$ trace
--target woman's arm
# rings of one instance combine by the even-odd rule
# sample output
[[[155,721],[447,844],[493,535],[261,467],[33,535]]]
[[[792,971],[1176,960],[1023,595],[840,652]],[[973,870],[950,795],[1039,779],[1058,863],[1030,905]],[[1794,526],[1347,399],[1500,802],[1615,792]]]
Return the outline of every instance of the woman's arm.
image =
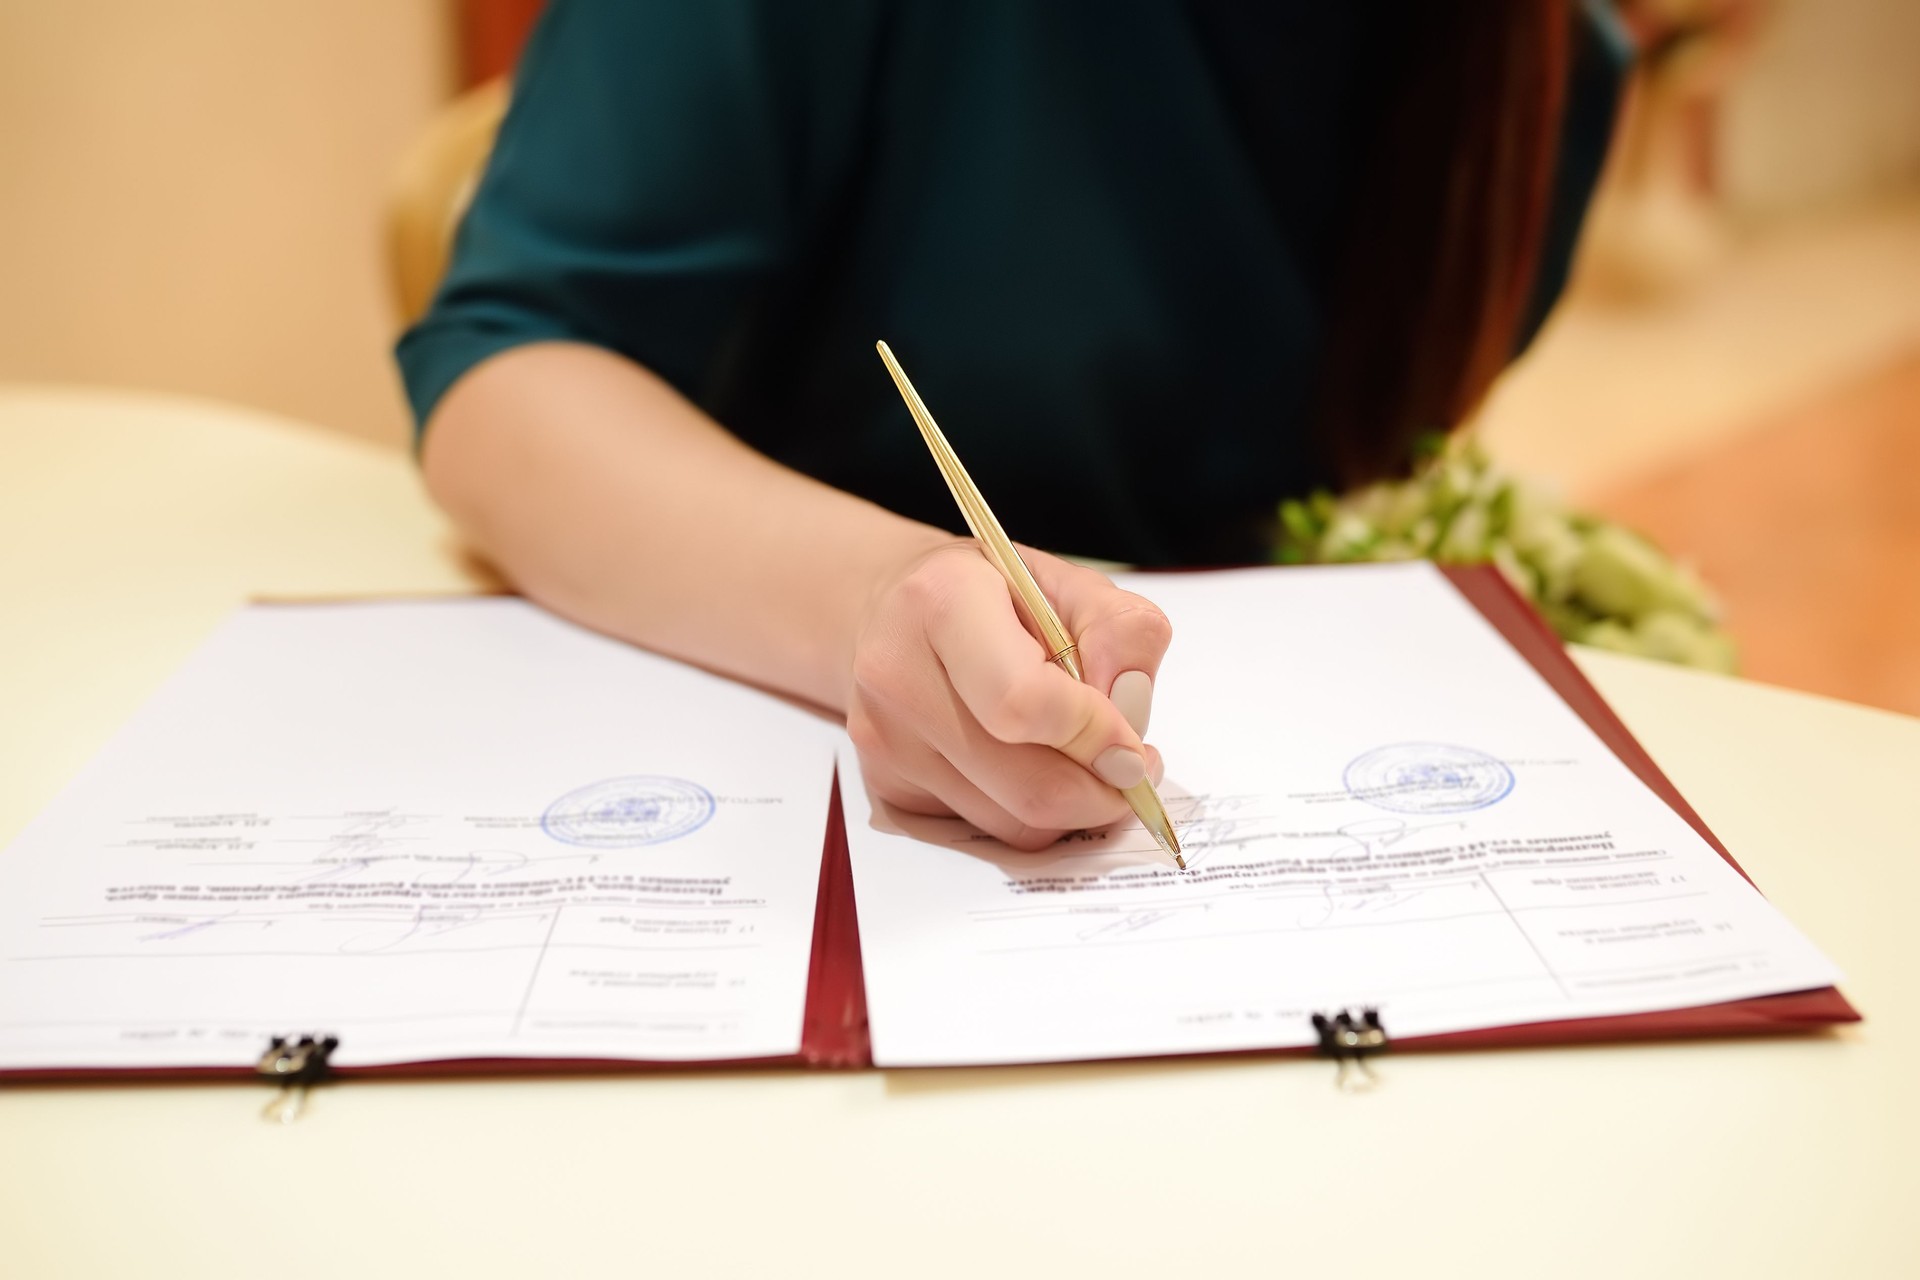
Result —
[[[633,643],[845,712],[853,627],[872,583],[951,538],[780,466],[735,439],[654,374],[611,353],[585,345],[552,343],[519,347],[480,365],[450,390],[425,434],[423,463],[430,492],[522,591],[557,612]]]
[[[1122,688],[1135,691],[1156,672],[1170,632],[1159,610],[1099,575],[1035,553],[1031,566],[1079,641],[1090,684],[1079,684],[1053,666],[1021,623],[999,575],[970,544],[795,473],[740,443],[658,377],[613,353],[581,344],[545,343],[517,347],[476,365],[442,399],[426,432],[423,462],[429,489],[467,534],[527,595],[566,617],[648,648],[844,712],[876,789],[888,800],[922,812],[956,812],[1015,844],[1038,847],[1068,830],[1118,819],[1127,809],[1115,790],[1158,768],[1157,757],[1105,694],[1123,672],[1138,671]]]

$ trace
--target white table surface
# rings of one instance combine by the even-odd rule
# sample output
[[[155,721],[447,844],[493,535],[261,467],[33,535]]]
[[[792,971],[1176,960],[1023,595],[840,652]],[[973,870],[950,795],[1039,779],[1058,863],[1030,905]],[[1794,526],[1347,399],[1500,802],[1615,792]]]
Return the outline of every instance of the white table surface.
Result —
[[[1390,1056],[1373,1094],[1337,1094],[1328,1063],[1293,1059],[846,1074],[693,1072],[580,1079],[352,1083],[320,1090],[302,1122],[275,1128],[257,1118],[265,1093],[250,1085],[0,1086],[0,1277],[119,1276],[1029,1275],[1920,1275],[1919,1039],[1920,720],[1587,651],[1582,667],[1774,901],[1841,964],[1865,1025],[1809,1037]],[[251,412],[173,397],[0,387],[0,843],[13,837],[229,608],[252,596],[469,591],[479,583],[403,457]]]

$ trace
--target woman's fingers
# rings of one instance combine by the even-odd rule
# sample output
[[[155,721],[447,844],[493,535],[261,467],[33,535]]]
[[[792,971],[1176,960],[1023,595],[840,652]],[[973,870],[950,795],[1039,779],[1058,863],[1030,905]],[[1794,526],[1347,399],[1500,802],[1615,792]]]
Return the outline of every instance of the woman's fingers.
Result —
[[[957,743],[940,747],[915,739],[915,729],[863,715],[854,734],[870,790],[889,803],[908,812],[940,816],[958,814],[994,835],[1025,849],[1032,840],[1044,844],[1066,831],[1104,826],[1128,816],[1126,799],[1050,748],[1001,744],[974,724],[963,730]],[[1164,763],[1157,749],[1145,747],[1149,777],[1157,783],[1164,774]]]
[[[903,785],[919,788],[928,798],[901,803],[913,812],[935,813],[941,803],[956,812],[979,813],[978,799],[983,799],[1030,831],[1065,831],[1104,826],[1126,817],[1130,810],[1124,796],[1051,748],[1000,743],[973,725],[957,744],[919,744],[895,750],[892,763]],[[1146,747],[1147,776],[1157,783],[1164,773],[1164,763],[1157,750]],[[965,780],[965,790],[956,789],[949,779]]]
[[[1023,549],[1022,553],[1076,643],[1085,683],[1109,696],[1136,733],[1144,736],[1149,722],[1153,683],[1172,637],[1172,626],[1166,615],[1151,600],[1118,587],[1103,574],[1042,553]]]
[[[927,555],[877,597],[855,649],[847,724],[875,795],[911,813],[955,813],[1004,842],[1024,850],[1043,847],[1067,831],[1108,825],[1128,812],[1121,790],[1163,772],[1159,754],[1144,745],[1130,720],[1145,723],[1145,684],[1157,670],[1169,630],[1158,609],[1098,575],[1033,552],[1034,570],[1078,633],[1083,669],[1102,686],[1080,683],[1048,661],[1045,649],[1026,628],[1002,577],[971,543],[954,543]],[[1141,694],[1126,714],[1105,693]]]
[[[1051,745],[1020,740],[1024,733],[1047,734],[1049,713],[1030,710],[1035,686],[1044,700],[1064,696],[1106,718],[1105,729],[1126,734],[1123,720],[1093,692],[1045,662],[1040,646],[1018,626],[996,574],[985,584],[999,593],[977,601],[966,588],[955,591],[949,605],[928,614],[928,630],[944,636],[933,644],[936,659],[942,644],[959,647],[950,669],[936,665],[933,680],[898,683],[889,698],[867,707],[859,735],[876,738],[874,755],[889,754],[903,778],[938,795],[957,810],[972,797],[956,796],[942,785],[947,773],[922,761],[921,752],[955,768],[971,787],[1028,829],[1069,830],[1108,823],[1126,812],[1125,802],[1115,788],[1143,770],[1136,766],[1116,780],[1105,780]],[[1073,739],[1071,722],[1062,719],[1061,740]],[[983,617],[990,623],[978,639],[971,634]],[[1005,617],[997,617],[981,604],[998,605]],[[1130,754],[1124,744],[1109,748]]]
[[[995,739],[977,724],[961,720],[957,740],[929,744],[987,798],[1027,827],[1062,831],[1102,826],[1121,818],[1129,811],[1127,802],[1115,787],[1053,748],[1028,744],[1009,744]]]
[[[911,729],[903,725],[890,725],[863,715],[849,725],[861,754],[866,783],[875,796],[906,812],[939,816],[956,815],[1004,843],[1029,851],[1043,848],[1059,839],[1072,825],[1043,825],[1028,821],[988,795],[942,754],[923,742],[914,740]],[[1061,766],[1085,777],[1084,771],[1063,760]]]
[[[936,752],[929,750],[916,761],[923,784],[933,789],[956,814],[977,828],[1005,844],[1026,851],[1037,851],[1055,843],[1075,825],[1034,825],[998,803],[980,788],[954,764]]]
[[[1046,661],[1043,649],[1020,624],[1005,586],[993,568],[981,561],[976,571],[957,576],[926,620],[928,640],[966,710],[985,732],[1003,743],[1048,746],[1095,773],[1108,787],[1125,788],[1146,777],[1146,762],[1139,737],[1107,697]],[[936,742],[941,748],[959,744]]]
[[[895,808],[911,813],[936,817],[953,817],[956,812],[951,805],[926,789],[908,781],[896,766],[896,758],[876,753],[869,755],[863,751],[861,768],[865,785],[876,796]]]

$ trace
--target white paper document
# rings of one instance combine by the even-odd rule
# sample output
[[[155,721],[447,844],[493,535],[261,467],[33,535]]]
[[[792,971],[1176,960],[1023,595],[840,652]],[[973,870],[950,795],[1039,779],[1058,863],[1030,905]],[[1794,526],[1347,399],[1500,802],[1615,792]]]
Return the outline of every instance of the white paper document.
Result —
[[[1084,1059],[1310,1045],[1313,1013],[1375,1005],[1393,1037],[1697,1005],[1834,984],[1837,970],[1594,735],[1511,646],[1428,565],[1139,576],[1125,584],[1159,603],[1175,622],[1175,642],[1157,683],[1149,735],[1169,762],[1163,793],[1192,869],[1180,874],[1136,822],[1078,836],[1039,854],[1017,853],[955,821],[902,815],[870,802],[851,749],[841,748],[842,778],[876,1061],[887,1066]]]
[[[251,1066],[273,1034],[335,1033],[340,1066],[463,1058],[736,1059],[792,1054],[798,1049],[837,727],[756,691],[587,632],[515,599],[252,607],[231,618],[56,801],[0,857],[0,1068]]]

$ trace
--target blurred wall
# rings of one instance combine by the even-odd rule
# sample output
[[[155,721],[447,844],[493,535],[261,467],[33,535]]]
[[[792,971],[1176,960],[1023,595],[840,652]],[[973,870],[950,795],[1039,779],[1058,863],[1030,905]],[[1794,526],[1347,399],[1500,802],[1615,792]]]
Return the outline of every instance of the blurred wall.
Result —
[[[447,0],[0,0],[0,379],[100,383],[181,391],[246,403],[395,444],[406,438],[406,416],[386,353],[393,331],[382,258],[381,208],[392,166],[453,85],[453,20]]]
[[[1771,0],[1749,60],[1729,87],[1720,126],[1721,176],[1728,204],[1738,213],[1755,217],[1792,213],[1859,199],[1920,182],[1920,0]]]

